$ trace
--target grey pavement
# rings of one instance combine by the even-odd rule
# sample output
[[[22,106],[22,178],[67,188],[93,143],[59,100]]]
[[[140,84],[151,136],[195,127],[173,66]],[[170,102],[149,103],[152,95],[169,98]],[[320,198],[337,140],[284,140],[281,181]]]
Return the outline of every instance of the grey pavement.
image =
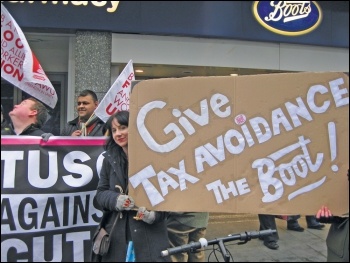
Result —
[[[258,239],[254,239],[242,245],[238,245],[236,241],[229,242],[225,243],[232,256],[234,262],[326,262],[327,250],[325,241],[329,230],[329,223],[321,230],[308,229],[306,225],[306,220],[303,215],[298,221],[301,226],[305,228],[304,232],[298,232],[287,230],[287,221],[276,218],[277,229],[279,236],[279,248],[276,250],[272,250],[264,246],[262,241]],[[221,237],[225,237],[231,234],[238,234],[247,231],[259,231],[259,221],[257,215],[249,214],[222,214],[210,213],[209,223],[207,230],[206,239],[210,240]],[[207,262],[218,262],[215,258],[213,254],[210,255],[212,246],[205,247]],[[221,256],[219,263],[224,262]]]

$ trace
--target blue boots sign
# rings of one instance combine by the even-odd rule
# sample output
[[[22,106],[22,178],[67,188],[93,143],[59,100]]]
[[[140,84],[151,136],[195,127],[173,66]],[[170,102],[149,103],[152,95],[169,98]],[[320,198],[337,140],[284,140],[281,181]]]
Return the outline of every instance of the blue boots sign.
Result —
[[[296,36],[306,34],[316,29],[322,20],[322,12],[318,4],[314,1],[255,1],[253,7],[253,12],[255,17],[260,24],[267,29],[277,34],[289,36]]]

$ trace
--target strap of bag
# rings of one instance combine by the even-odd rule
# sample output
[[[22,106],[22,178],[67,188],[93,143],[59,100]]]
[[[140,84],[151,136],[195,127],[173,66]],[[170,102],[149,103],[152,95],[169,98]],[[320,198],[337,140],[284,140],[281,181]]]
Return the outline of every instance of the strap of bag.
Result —
[[[108,218],[108,217],[111,213],[115,213],[112,211],[108,211],[104,210],[103,213],[103,215],[100,222],[99,227],[100,228],[105,226],[105,222]],[[120,212],[118,212],[118,214],[112,226],[111,232],[113,230],[119,216],[120,218]],[[119,189],[121,195],[122,193],[123,195],[123,188],[122,190],[121,186],[117,185],[114,187],[117,189]]]
[[[122,212],[118,212],[118,213],[115,220],[114,221],[114,222],[110,231],[110,236],[112,234],[115,226],[117,222],[119,217],[120,217],[120,213]]]
[[[103,215],[99,224],[99,228],[104,227],[107,219],[108,217],[112,212],[110,211],[103,211]]]
[[[103,215],[99,225],[99,229],[100,228],[105,226],[105,222],[107,219],[109,214],[113,213],[115,212],[107,211],[103,211]],[[112,234],[115,226],[121,214],[121,212],[119,211],[113,223],[112,227],[110,231],[110,235]],[[119,185],[115,185],[116,189],[120,189],[120,193],[123,194],[123,190]]]
[[[114,212],[108,211],[103,211],[103,215],[99,225],[99,229],[103,227],[104,229],[105,227],[105,222],[107,221],[108,217],[111,213],[115,213]],[[113,223],[112,227],[110,231],[111,234],[114,228],[117,222],[119,217],[120,217],[120,213],[119,211]]]

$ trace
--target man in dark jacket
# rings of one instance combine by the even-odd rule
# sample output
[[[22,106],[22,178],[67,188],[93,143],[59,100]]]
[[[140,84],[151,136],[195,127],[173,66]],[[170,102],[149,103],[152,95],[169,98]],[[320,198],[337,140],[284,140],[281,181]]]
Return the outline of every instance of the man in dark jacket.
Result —
[[[105,123],[93,114],[98,105],[98,101],[97,96],[94,91],[88,90],[83,90],[79,95],[77,99],[77,107],[78,117],[68,122],[64,128],[61,132],[60,136],[103,136],[102,129]]]
[[[34,98],[29,98],[24,100],[19,104],[14,106],[13,110],[9,114],[12,123],[10,125],[10,135],[25,135],[40,136],[45,133],[41,129],[47,118],[47,110],[44,104]]]

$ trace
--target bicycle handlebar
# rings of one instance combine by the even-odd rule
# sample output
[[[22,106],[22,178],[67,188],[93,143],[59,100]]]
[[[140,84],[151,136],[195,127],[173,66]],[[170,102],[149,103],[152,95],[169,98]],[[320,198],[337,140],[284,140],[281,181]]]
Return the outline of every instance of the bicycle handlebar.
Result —
[[[267,229],[269,230],[253,231],[247,232],[243,232],[239,234],[231,234],[226,237],[212,239],[214,240],[208,240],[204,238],[200,238],[198,242],[191,242],[191,243],[176,247],[166,249],[161,252],[161,256],[164,257],[166,256],[184,252],[193,251],[197,250],[198,249],[206,247],[213,244],[218,244],[222,242],[227,242],[236,240],[245,241],[245,242],[261,237],[272,235],[272,234],[278,232],[275,230]]]

